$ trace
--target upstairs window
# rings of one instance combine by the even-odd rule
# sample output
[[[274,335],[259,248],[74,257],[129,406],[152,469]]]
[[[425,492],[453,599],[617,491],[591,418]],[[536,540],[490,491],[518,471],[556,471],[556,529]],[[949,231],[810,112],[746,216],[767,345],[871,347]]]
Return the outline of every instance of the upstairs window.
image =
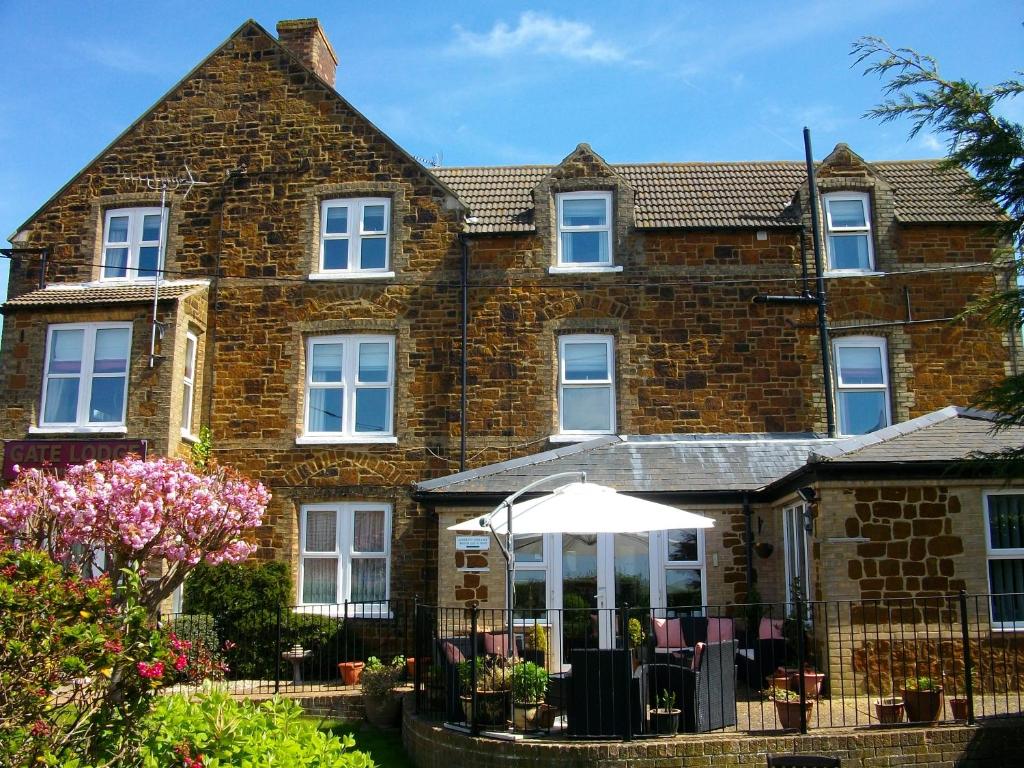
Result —
[[[836,377],[840,432],[845,435],[866,434],[888,426],[891,422],[886,342],[884,338],[868,337],[838,338],[834,343]]]
[[[1024,494],[1018,492],[992,492],[985,494],[986,538],[988,561],[989,589],[991,596],[991,619],[996,629],[1024,629]]]
[[[560,336],[559,343],[559,397],[560,433],[565,434],[609,434],[615,429],[613,379],[613,339],[609,336],[583,335]]]
[[[181,435],[189,437],[193,436],[192,427],[196,363],[198,340],[194,334],[187,332],[186,337],[185,364],[183,379],[182,408],[181,419]]]
[[[160,263],[161,240],[165,234],[161,228],[161,209],[157,207],[108,210],[105,217],[101,274],[101,280],[130,280],[138,278],[154,278],[163,267]]]
[[[612,196],[610,192],[572,192],[557,195],[558,236],[558,265],[562,267],[587,266],[612,266],[611,221],[611,208]]]
[[[333,336],[309,339],[307,352],[305,437],[338,438],[342,440],[371,440],[375,437],[388,437],[393,434],[392,419],[394,379],[394,338],[386,336]]]
[[[826,216],[828,262],[830,271],[864,272],[874,270],[869,197],[866,193],[843,192],[825,194],[823,198]]]
[[[61,427],[69,430],[124,426],[128,363],[131,340],[131,327],[129,323],[98,323],[49,326],[46,352],[40,427]]]
[[[389,268],[389,230],[391,203],[388,198],[354,198],[323,201],[321,208],[319,271],[321,275],[340,276],[355,273],[386,272]]]

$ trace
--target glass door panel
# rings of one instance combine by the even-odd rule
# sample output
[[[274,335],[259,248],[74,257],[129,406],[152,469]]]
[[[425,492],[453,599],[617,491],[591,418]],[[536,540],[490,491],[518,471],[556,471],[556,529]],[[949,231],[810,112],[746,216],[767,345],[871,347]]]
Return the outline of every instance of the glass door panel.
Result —
[[[618,608],[629,605],[631,611],[630,616],[643,617],[649,616],[650,610],[635,611],[631,609],[649,609],[651,590],[649,533],[625,533],[613,535],[614,606]],[[618,647],[623,646],[621,621],[616,620],[614,624],[615,628],[615,642]],[[644,626],[644,632],[648,634],[650,627]],[[641,618],[641,623],[646,626],[648,622]]]
[[[563,660],[568,662],[569,651],[574,648],[598,647],[598,619],[596,610],[599,606],[598,589],[598,537],[594,535],[563,534],[561,551],[562,589],[562,638]]]

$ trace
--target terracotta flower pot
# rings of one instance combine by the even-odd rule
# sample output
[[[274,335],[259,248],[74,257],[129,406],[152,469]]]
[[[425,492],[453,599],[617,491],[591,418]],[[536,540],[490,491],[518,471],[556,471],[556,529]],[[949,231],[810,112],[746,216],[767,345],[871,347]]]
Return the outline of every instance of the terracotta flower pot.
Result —
[[[355,685],[359,683],[364,666],[364,662],[358,661],[338,662],[338,667],[344,685]]]
[[[968,717],[968,702],[966,698],[960,697],[951,697],[949,700],[950,707],[954,719],[959,720],[966,720]]]
[[[803,673],[805,695],[810,698],[819,698],[825,677],[824,673],[817,672],[810,669],[805,669]],[[800,673],[795,672],[788,675],[788,687],[794,691],[799,691],[800,681]]]
[[[800,709],[801,705],[800,701],[791,701],[775,700],[776,711],[780,727],[787,730],[800,728]],[[804,705],[806,713],[806,720],[810,720],[814,702],[812,701],[806,701]]]
[[[904,705],[902,699],[895,697],[890,697],[881,699],[875,703],[875,710],[878,721],[883,724],[892,724],[902,722],[904,718]]]
[[[917,690],[903,689],[903,696],[908,722],[937,722],[943,712],[943,692],[941,687],[936,690]]]

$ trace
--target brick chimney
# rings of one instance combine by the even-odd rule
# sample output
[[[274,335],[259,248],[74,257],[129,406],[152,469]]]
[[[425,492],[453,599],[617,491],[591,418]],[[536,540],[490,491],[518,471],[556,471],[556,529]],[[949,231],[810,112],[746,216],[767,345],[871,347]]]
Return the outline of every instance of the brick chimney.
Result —
[[[335,85],[338,59],[317,18],[305,18],[307,19],[283,20],[277,23],[276,28],[280,42],[308,67],[332,87]]]

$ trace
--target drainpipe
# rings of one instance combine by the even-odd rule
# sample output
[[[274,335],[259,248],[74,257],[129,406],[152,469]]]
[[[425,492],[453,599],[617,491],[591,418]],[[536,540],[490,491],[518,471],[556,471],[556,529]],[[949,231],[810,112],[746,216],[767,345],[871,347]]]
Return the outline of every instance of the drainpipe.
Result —
[[[811,210],[813,250],[815,265],[817,296],[817,316],[823,373],[823,382],[828,436],[833,439],[837,434],[833,396],[833,384],[829,337],[826,319],[826,292],[823,272],[822,245],[818,203],[818,193],[811,141],[810,128],[804,127],[803,132],[809,191],[809,203]]]
[[[753,584],[753,538],[752,509],[749,499],[749,494],[745,492],[742,500],[745,529],[746,542],[745,546],[746,554],[746,580],[748,597],[746,602],[750,602],[749,597]]]
[[[13,264],[14,259],[21,255],[38,255],[40,258],[40,270],[38,284],[38,288],[42,289],[46,287],[46,273],[48,258],[50,254],[50,247],[16,247],[12,248],[4,248],[0,249],[0,254],[11,259]]]
[[[468,283],[469,261],[469,246],[467,237],[465,233],[460,233],[459,238],[461,249],[460,289],[461,295],[461,338],[460,387],[460,454],[459,467],[460,471],[465,471],[466,467],[467,445],[467,400],[468,336]]]

